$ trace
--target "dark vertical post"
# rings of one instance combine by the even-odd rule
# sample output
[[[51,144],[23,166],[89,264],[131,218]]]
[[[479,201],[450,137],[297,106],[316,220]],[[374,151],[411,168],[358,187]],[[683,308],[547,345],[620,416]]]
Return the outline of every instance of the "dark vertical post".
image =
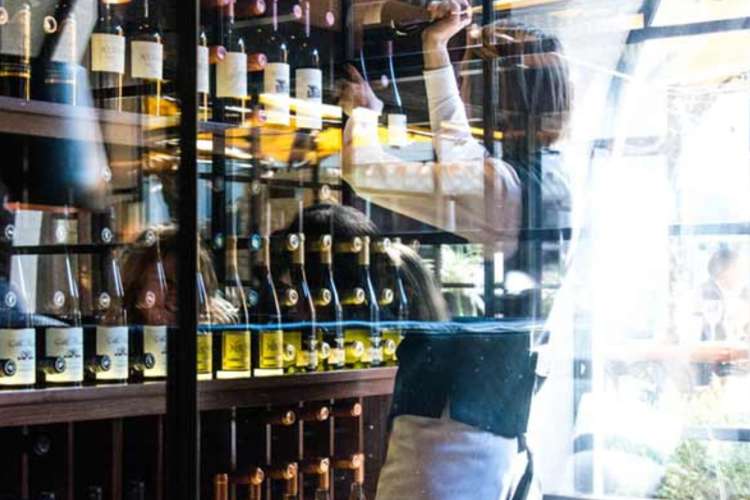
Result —
[[[483,90],[482,95],[483,127],[483,142],[489,156],[496,157],[495,141],[497,97],[498,86],[497,81],[497,62],[493,59],[485,59],[482,63]],[[484,288],[485,316],[492,318],[495,314],[495,279],[494,244],[484,244]],[[494,175],[484,175],[484,202],[485,220],[489,222],[496,219],[492,212],[496,205],[494,201],[495,183]],[[482,0],[482,28],[489,28],[495,20],[493,0]],[[491,165],[484,165],[483,169],[491,168]],[[494,38],[492,34],[487,35]]]
[[[178,39],[177,89],[181,110],[181,119],[179,127],[180,151],[180,164],[178,176],[179,196],[178,212],[179,216],[178,241],[184,242],[178,248],[178,302],[180,312],[176,331],[172,330],[168,342],[167,419],[166,432],[166,498],[186,500],[196,500],[198,488],[198,445],[196,363],[197,299],[195,288],[197,240],[197,151],[196,147],[198,102],[196,88],[196,48],[198,41],[199,6],[197,0],[189,0],[176,6]]]

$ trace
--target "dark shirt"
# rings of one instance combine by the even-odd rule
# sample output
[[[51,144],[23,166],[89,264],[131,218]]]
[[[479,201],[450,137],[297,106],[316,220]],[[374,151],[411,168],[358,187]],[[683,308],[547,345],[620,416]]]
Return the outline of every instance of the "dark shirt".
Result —
[[[410,415],[439,418],[448,404],[451,419],[509,438],[520,436],[526,431],[532,394],[534,390],[536,357],[530,351],[530,329],[519,328],[521,322],[513,322],[511,329],[505,324],[495,322],[489,325],[459,324],[430,324],[410,329],[404,333],[404,339],[398,348],[399,368],[396,378],[391,416]]]

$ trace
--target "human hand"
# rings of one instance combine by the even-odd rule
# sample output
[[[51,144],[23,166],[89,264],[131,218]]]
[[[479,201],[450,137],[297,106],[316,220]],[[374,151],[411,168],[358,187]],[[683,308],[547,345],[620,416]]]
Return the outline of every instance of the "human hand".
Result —
[[[433,21],[422,33],[423,47],[425,51],[445,48],[449,40],[471,23],[472,19],[471,5],[468,0],[442,0],[432,2],[426,7]]]
[[[361,107],[369,109],[378,113],[382,112],[383,106],[383,102],[376,97],[370,85],[357,70],[354,66],[347,64],[346,70],[350,79],[340,82],[339,87],[339,104],[345,113],[351,116],[354,108]]]

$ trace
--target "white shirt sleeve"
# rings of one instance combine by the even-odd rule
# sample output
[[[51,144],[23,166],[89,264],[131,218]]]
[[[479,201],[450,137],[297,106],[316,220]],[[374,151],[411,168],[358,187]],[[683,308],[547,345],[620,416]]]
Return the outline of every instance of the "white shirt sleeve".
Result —
[[[449,65],[438,69],[424,71],[426,90],[434,148],[439,162],[446,162],[482,159],[486,156],[485,150],[481,145],[471,134],[469,124],[464,105],[461,99],[453,67]]]

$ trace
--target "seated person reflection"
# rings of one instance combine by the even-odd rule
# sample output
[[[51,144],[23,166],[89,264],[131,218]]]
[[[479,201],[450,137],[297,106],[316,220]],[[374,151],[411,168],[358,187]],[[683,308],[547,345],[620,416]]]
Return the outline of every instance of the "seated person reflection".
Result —
[[[180,242],[177,238],[177,228],[172,225],[145,230],[122,256],[122,274],[124,294],[129,317],[135,324],[176,326],[178,310],[177,291],[177,261]],[[198,249],[202,275],[210,302],[211,321],[222,324],[229,323],[236,312],[231,304],[220,296],[218,282],[210,254],[201,244]]]
[[[465,237],[469,242],[481,242],[502,253],[508,269],[518,264],[518,233],[522,227],[537,227],[542,222],[528,207],[531,201],[524,198],[530,188],[544,190],[536,155],[563,136],[570,107],[570,83],[559,40],[538,31],[505,21],[484,28],[482,48],[471,47],[472,53],[484,58],[497,58],[501,65],[498,114],[504,152],[514,159],[513,165],[489,156],[472,134],[447,48],[449,41],[471,24],[470,4],[463,0],[450,0],[429,5],[434,21],[423,33],[424,72],[433,142],[438,164],[407,164],[391,156],[369,135],[368,113],[361,108],[378,108],[372,91],[362,77],[350,68],[352,82],[342,90],[342,108],[353,116],[345,131],[344,176],[358,194],[381,206]],[[528,353],[528,337],[508,335],[489,336],[477,335],[422,336],[409,332],[399,351],[400,366],[394,394],[394,421],[387,461],[379,478],[378,499],[403,498],[405,492],[417,499],[475,499],[524,498],[538,494],[531,482],[531,463],[522,456],[535,361]],[[465,78],[462,85],[465,99],[474,82]],[[391,195],[388,190],[414,192],[414,196]],[[556,196],[567,197],[564,186]],[[410,352],[419,339],[422,345]]]

